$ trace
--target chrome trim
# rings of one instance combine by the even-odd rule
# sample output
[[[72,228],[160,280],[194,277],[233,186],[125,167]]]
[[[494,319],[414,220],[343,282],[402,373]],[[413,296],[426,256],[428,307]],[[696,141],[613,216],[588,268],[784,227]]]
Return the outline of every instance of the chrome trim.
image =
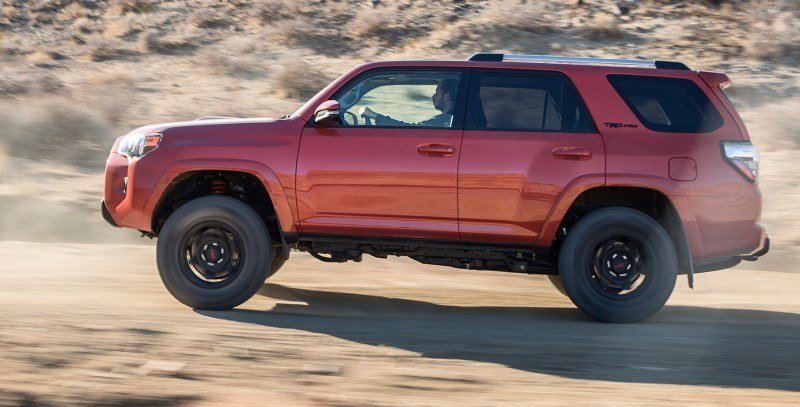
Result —
[[[573,57],[538,55],[504,54],[502,61],[524,62],[537,63],[546,63],[592,65],[633,67],[655,69],[657,68],[654,60],[626,59],[610,59],[582,57]]]

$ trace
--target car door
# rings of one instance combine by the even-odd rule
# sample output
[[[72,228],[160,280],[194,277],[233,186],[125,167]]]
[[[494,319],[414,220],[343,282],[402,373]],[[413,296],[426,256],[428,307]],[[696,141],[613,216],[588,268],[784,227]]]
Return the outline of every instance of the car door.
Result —
[[[583,176],[594,174],[602,177],[604,173],[604,150],[601,136],[594,128],[583,104],[568,77],[558,72],[507,69],[509,70],[477,70],[473,71],[460,160],[458,186],[459,226],[462,239],[466,241],[535,245],[553,204],[569,183]]]
[[[334,234],[339,235],[403,237],[458,240],[457,199],[457,166],[460,154],[466,83],[461,69],[421,69],[381,69],[368,71],[350,81],[333,95],[340,102],[342,124],[322,127],[311,122],[303,129],[298,158],[296,184],[300,228],[303,234]],[[431,98],[442,81],[455,81],[455,94],[450,96],[455,105],[451,110],[452,117],[447,118],[442,111],[435,109]],[[358,114],[364,108],[381,115],[369,124]]]

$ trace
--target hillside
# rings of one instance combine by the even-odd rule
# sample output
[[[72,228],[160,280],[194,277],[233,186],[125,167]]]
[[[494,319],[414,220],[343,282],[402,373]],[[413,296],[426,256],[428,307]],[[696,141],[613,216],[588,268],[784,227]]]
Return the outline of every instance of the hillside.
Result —
[[[797,172],[798,160],[789,152],[800,148],[800,124],[795,120],[800,104],[800,3],[792,1],[584,1],[540,2],[528,1],[314,0],[293,2],[281,0],[247,1],[63,0],[0,1],[0,155],[0,205],[4,227],[0,238],[96,241],[119,238],[120,233],[107,228],[95,215],[102,181],[99,175],[111,140],[144,123],[197,118],[202,115],[275,116],[289,113],[333,78],[361,62],[388,59],[462,59],[476,52],[503,52],[678,60],[695,69],[727,72],[734,82],[733,99],[745,118],[755,143],[765,153],[762,185],[767,201],[764,221],[792,244],[800,243],[795,221],[782,219],[785,207],[799,201],[800,189],[790,175]],[[76,237],[75,227],[87,232]]]

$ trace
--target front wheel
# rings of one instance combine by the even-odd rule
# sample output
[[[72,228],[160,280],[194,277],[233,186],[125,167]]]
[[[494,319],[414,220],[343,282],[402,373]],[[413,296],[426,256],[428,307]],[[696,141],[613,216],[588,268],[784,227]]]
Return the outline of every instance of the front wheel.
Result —
[[[635,322],[647,318],[662,308],[671,294],[675,284],[678,269],[676,252],[669,236],[657,222],[643,213],[629,208],[611,207],[594,211],[580,219],[569,232],[559,254],[559,272],[566,293],[576,306],[589,316],[604,322]]]
[[[159,236],[157,244],[157,263],[161,279],[170,293],[183,304],[198,309],[219,310],[230,309],[243,303],[253,296],[262,285],[269,273],[273,253],[266,227],[255,211],[240,201],[225,196],[207,196],[192,201],[178,208],[167,220]]]

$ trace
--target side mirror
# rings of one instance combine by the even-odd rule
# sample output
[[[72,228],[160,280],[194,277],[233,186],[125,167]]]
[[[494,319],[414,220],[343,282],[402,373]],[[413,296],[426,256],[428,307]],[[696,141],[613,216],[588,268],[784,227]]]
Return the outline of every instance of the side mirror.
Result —
[[[323,126],[340,123],[340,106],[337,100],[328,100],[319,105],[315,111],[315,117],[314,119],[315,123]]]

